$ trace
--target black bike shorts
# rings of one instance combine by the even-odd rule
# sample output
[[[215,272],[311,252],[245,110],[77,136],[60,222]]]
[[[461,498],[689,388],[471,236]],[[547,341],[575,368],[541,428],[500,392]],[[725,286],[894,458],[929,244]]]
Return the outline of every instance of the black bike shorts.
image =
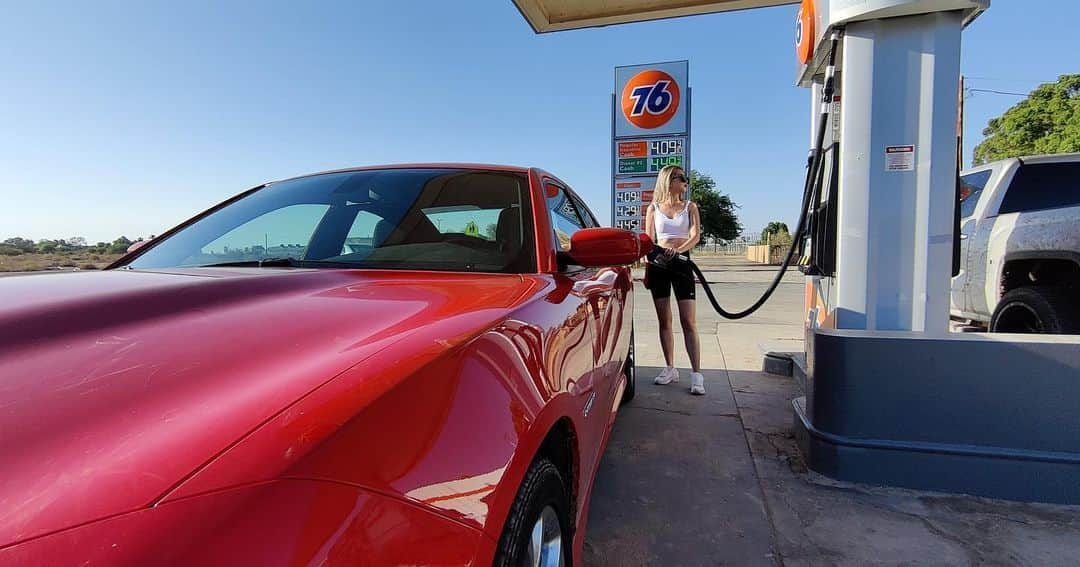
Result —
[[[646,276],[653,299],[669,298],[673,288],[675,296],[678,301],[696,299],[694,275],[688,261],[673,260],[669,263],[667,268],[660,268],[650,263],[646,265]]]

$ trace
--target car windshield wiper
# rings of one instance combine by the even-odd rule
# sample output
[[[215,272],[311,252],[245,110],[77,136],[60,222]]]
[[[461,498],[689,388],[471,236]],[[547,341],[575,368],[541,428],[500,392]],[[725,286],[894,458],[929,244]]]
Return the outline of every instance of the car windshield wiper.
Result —
[[[289,267],[303,267],[306,262],[289,257],[269,257],[256,260],[252,260],[234,261],[199,265],[194,267],[276,267],[282,266]]]
[[[309,268],[335,268],[358,269],[364,267],[355,262],[330,261],[316,260],[307,260],[288,257],[269,257],[257,260],[248,260],[224,262],[191,266],[186,267],[286,267]]]

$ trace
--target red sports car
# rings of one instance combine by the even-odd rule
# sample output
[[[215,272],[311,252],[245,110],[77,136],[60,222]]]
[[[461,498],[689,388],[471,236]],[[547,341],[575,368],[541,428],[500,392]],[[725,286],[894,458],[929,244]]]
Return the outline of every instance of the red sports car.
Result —
[[[106,271],[0,278],[0,565],[572,565],[581,553],[591,485],[620,402],[634,395],[632,280],[625,265],[644,255],[649,244],[626,231],[604,228],[565,183],[538,169],[465,165],[419,165],[341,170],[265,184],[226,201],[127,255]]]

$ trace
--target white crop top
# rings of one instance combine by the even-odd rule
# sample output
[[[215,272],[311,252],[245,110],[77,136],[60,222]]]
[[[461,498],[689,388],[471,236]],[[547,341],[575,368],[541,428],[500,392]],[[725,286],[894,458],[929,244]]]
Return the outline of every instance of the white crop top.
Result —
[[[654,202],[652,206],[654,210],[654,224],[656,235],[658,241],[667,238],[679,238],[684,239],[689,238],[690,228],[689,201],[686,205],[683,210],[673,218],[670,218],[661,211],[658,205]]]

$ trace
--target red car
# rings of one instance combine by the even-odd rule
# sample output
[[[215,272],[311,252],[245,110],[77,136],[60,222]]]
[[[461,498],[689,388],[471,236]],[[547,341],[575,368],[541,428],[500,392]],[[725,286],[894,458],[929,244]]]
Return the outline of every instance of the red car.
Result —
[[[603,228],[566,184],[538,169],[464,165],[422,165],[341,170],[265,184],[225,202],[132,252],[106,271],[2,278],[0,289],[0,565],[572,565],[581,554],[591,486],[620,402],[634,395],[631,263],[649,246],[627,231]]]

